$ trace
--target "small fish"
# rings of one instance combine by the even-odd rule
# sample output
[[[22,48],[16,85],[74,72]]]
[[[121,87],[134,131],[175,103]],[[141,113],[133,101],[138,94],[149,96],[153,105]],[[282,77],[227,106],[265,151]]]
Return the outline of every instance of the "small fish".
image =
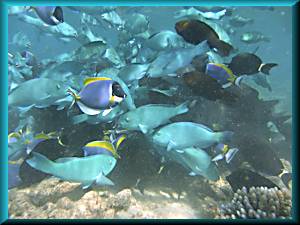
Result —
[[[176,32],[181,36],[189,43],[196,45],[206,40],[211,49],[217,49],[218,53],[223,56],[228,56],[233,49],[233,47],[228,43],[222,40],[220,40],[219,36],[215,30],[212,27],[205,23],[201,21],[197,20],[183,20],[176,23],[175,28]]]
[[[132,63],[134,64],[129,64],[123,67],[118,74],[118,78],[119,76],[124,82],[128,84],[134,81],[140,80],[142,78],[146,76],[149,66],[149,64],[137,64]]]
[[[240,53],[234,56],[231,61],[228,65],[229,69],[231,69],[234,74],[238,76],[243,75],[252,75],[261,72],[265,74],[269,75],[270,70],[274,67],[278,65],[279,64],[273,63],[263,63],[261,59],[256,55],[252,53],[248,53],[244,52],[246,53]]]
[[[246,32],[241,35],[240,38],[241,41],[248,44],[254,44],[262,41],[266,42],[270,42],[271,40],[270,38],[265,36],[260,32],[256,32],[252,31],[254,32]]]
[[[78,33],[77,33],[76,29],[69,24],[65,22],[59,24],[55,26],[51,26],[46,24],[41,20],[37,18],[32,17],[27,15],[18,15],[18,19],[28,24],[30,24],[34,26],[41,31],[42,34],[51,35],[58,38],[62,40],[66,40],[73,39],[78,37]]]
[[[15,34],[14,35],[11,42],[7,43],[10,45],[12,45],[16,46],[19,51],[23,51],[27,50],[31,48],[32,44],[29,38],[28,37],[28,36],[21,32],[19,32]]]
[[[126,135],[123,134],[121,135],[115,139],[111,138],[113,137],[104,136],[104,139],[100,141],[94,141],[90,142],[83,147],[84,155],[85,156],[95,155],[100,154],[104,154],[112,156],[116,158],[120,158],[120,157],[117,152],[118,149],[121,143],[125,140],[126,136]]]
[[[188,105],[188,101],[178,106],[167,105],[161,104],[154,104],[144,105],[128,112],[120,116],[117,125],[120,129],[121,128],[128,130],[133,130],[140,131],[145,134],[151,132],[155,128],[168,122],[173,117],[177,115],[185,113],[189,110]]]
[[[221,160],[225,158],[226,162],[226,163],[230,163],[230,162],[233,158],[235,155],[239,150],[238,148],[229,148],[229,146],[222,143],[219,143],[215,148],[216,151],[219,152],[221,152],[211,160],[213,161],[217,161]]]
[[[101,19],[108,23],[111,27],[114,27],[118,29],[119,30],[123,29],[125,21],[123,20],[115,10],[114,10],[101,14]]]
[[[186,148],[192,146],[202,148],[206,148],[216,143],[220,143],[230,141],[234,133],[230,131],[219,132],[215,132],[209,128],[201,124],[190,122],[176,122],[167,125],[163,127],[156,131],[152,137],[153,143],[160,147],[167,148],[167,151]],[[189,134],[188,136],[185,134]]]
[[[49,25],[54,26],[64,22],[63,11],[61,7],[57,6],[31,6],[33,7],[29,7],[34,10],[41,20],[45,23]]]
[[[189,173],[190,176],[201,175],[210,180],[211,180],[215,181],[219,179],[219,172],[216,166],[212,161],[210,156],[204,150],[197,148],[189,147],[191,148],[187,148],[177,151],[172,151],[172,154],[176,154],[175,158],[177,162],[178,162],[184,166],[188,169],[191,170],[190,175]]]
[[[82,184],[82,188],[85,189],[89,187],[95,183],[98,185],[114,185],[114,183],[108,178],[105,176],[112,171],[116,164],[116,160],[114,157],[102,154],[98,155],[94,155],[80,158],[81,157],[74,157],[60,158],[55,161],[50,160],[41,154],[36,152],[32,152],[32,158],[25,160],[29,165],[37,170],[47,173],[66,181],[74,182],[78,182]]]
[[[176,70],[177,71],[183,68],[188,66],[196,55],[200,55],[209,51],[209,47],[206,41],[203,42],[198,44],[198,45],[186,48],[183,48],[173,49],[161,52],[154,60],[150,65],[150,67],[147,73],[149,77],[156,78],[154,77],[171,76],[177,76]]]
[[[253,19],[245,17],[238,15],[233,16],[235,17],[230,18],[229,22],[231,26],[238,27],[242,27],[246,25],[247,24],[251,24],[255,21]]]
[[[21,55],[24,60],[25,58],[25,64],[29,66],[33,66],[31,67],[37,66],[37,61],[33,53],[29,51],[25,50],[26,51],[21,52]]]
[[[139,34],[144,32],[148,30],[149,26],[149,20],[145,15],[138,13],[133,13],[126,18],[124,26],[125,30],[133,35]]]
[[[84,86],[82,90],[77,94],[73,90],[69,89],[69,93],[75,98],[71,106],[76,102],[82,112],[88,115],[95,115],[100,114],[103,110],[103,116],[107,115],[112,109],[115,106],[122,101],[126,96],[119,83],[115,82],[111,78],[103,77],[97,77],[93,78],[87,78],[84,82]]]
[[[155,33],[149,37],[149,38],[144,41],[145,46],[155,51],[160,51],[168,49],[180,48],[185,47],[185,42],[181,36],[180,36],[176,33],[172,31],[166,30],[165,30]]]
[[[206,71],[205,73],[209,76],[213,78],[224,88],[231,86],[233,84],[239,86],[240,81],[242,78],[243,77],[238,77],[233,74],[233,73],[226,65],[222,64],[212,63],[208,63],[206,67]]]

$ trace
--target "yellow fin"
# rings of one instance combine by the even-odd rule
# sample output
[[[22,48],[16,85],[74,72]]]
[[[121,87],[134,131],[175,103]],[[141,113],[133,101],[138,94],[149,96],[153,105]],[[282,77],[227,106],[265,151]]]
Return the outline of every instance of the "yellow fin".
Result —
[[[122,135],[122,136],[118,138],[118,140],[116,144],[116,149],[118,149],[119,145],[126,139],[126,135]]]
[[[44,133],[39,133],[41,134],[37,134],[35,137],[35,139],[49,139],[49,136],[48,135]]]
[[[103,148],[112,152],[115,151],[114,147],[110,142],[104,141],[94,141],[89,143],[85,146],[88,147],[98,147]]]
[[[105,77],[92,77],[85,79],[84,84],[84,86],[85,86],[91,83],[101,80],[113,80],[111,78]]]
[[[18,139],[22,136],[20,134],[16,132],[13,132],[9,134],[8,137],[9,139],[14,137]]]

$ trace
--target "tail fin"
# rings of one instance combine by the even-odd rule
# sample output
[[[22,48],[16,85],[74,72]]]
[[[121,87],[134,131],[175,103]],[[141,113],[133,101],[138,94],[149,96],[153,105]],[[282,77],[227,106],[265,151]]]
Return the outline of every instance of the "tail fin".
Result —
[[[87,120],[88,120],[88,115],[84,114],[79,114],[81,115],[77,115],[71,118],[72,124],[75,124],[73,125],[78,124],[84,122]]]
[[[47,173],[51,174],[53,170],[54,162],[51,161],[47,158],[39,153],[35,152],[32,152],[33,157],[25,161],[32,167],[36,169],[45,173]]]
[[[269,75],[269,71],[274,67],[279,65],[275,63],[266,63],[268,64],[264,64],[261,68],[260,71],[265,74]]]
[[[216,140],[220,143],[226,143],[230,141],[231,141],[232,138],[234,134],[234,132],[230,131],[226,131],[222,132],[217,132],[218,140]]]
[[[225,42],[221,40],[219,40],[213,47],[217,48],[219,54],[224,57],[224,56],[228,56],[233,49],[234,49],[233,46],[228,43]]]
[[[70,109],[71,109],[75,102],[80,99],[80,95],[79,97],[78,94],[75,92],[76,91],[71,88],[68,88],[67,93],[69,94],[74,98],[69,108]]]
[[[176,107],[177,115],[180,114],[182,114],[188,112],[189,110],[188,105],[189,107],[190,102],[188,101],[185,102],[181,104]]]

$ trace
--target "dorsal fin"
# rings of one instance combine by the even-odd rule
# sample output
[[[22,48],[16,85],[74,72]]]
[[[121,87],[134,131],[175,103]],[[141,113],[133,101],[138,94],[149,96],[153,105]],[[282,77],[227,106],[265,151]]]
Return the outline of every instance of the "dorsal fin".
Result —
[[[91,83],[101,80],[113,80],[111,78],[105,77],[92,77],[85,79],[84,84],[84,86],[85,86]]]

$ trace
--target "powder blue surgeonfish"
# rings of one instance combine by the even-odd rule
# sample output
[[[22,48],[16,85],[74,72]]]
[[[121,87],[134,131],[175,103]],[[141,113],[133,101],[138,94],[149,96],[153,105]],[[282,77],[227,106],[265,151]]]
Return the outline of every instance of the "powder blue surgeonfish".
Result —
[[[33,157],[25,161],[32,167],[42,172],[50,174],[63,180],[73,182],[77,182],[82,184],[83,189],[86,189],[94,183],[98,185],[114,185],[112,181],[105,176],[112,171],[116,164],[116,159],[112,156],[100,154],[101,155],[95,155],[84,157],[74,157],[58,158],[55,162],[50,160],[44,156],[36,152],[32,152]]]
[[[75,101],[82,112],[88,115],[99,115],[103,110],[103,116],[107,115],[112,109],[114,107],[123,100],[126,96],[125,92],[124,92],[119,83],[107,77],[97,77],[93,78],[87,78],[84,82],[84,86],[82,90],[77,94],[73,90],[69,89],[69,93],[74,97],[73,105]]]
[[[63,13],[63,11],[61,7],[57,6],[36,6],[30,8],[33,9],[42,21],[48,25],[57,25],[64,22]]]
[[[234,133],[230,131],[219,132],[215,132],[209,128],[201,124],[190,122],[177,122],[175,123],[169,124],[163,127],[154,133],[152,139],[153,143],[160,147],[167,148],[168,151],[173,150],[178,150],[190,147],[206,148],[216,143],[225,142],[225,143],[231,139]]]
[[[238,77],[233,74],[233,73],[226,65],[217,63],[208,63],[206,67],[206,74],[211,77],[213,78],[224,88],[231,86],[233,84],[237,85],[238,87],[240,80],[244,77],[242,76]]]
[[[151,104],[142,106],[128,112],[120,116],[117,126],[124,129],[133,131],[133,130],[142,132],[145,134],[152,131],[155,128],[161,125],[168,123],[169,119],[177,115],[185,113],[189,110],[188,106],[188,102],[184,102],[183,104],[176,106],[169,105],[165,104]]]

